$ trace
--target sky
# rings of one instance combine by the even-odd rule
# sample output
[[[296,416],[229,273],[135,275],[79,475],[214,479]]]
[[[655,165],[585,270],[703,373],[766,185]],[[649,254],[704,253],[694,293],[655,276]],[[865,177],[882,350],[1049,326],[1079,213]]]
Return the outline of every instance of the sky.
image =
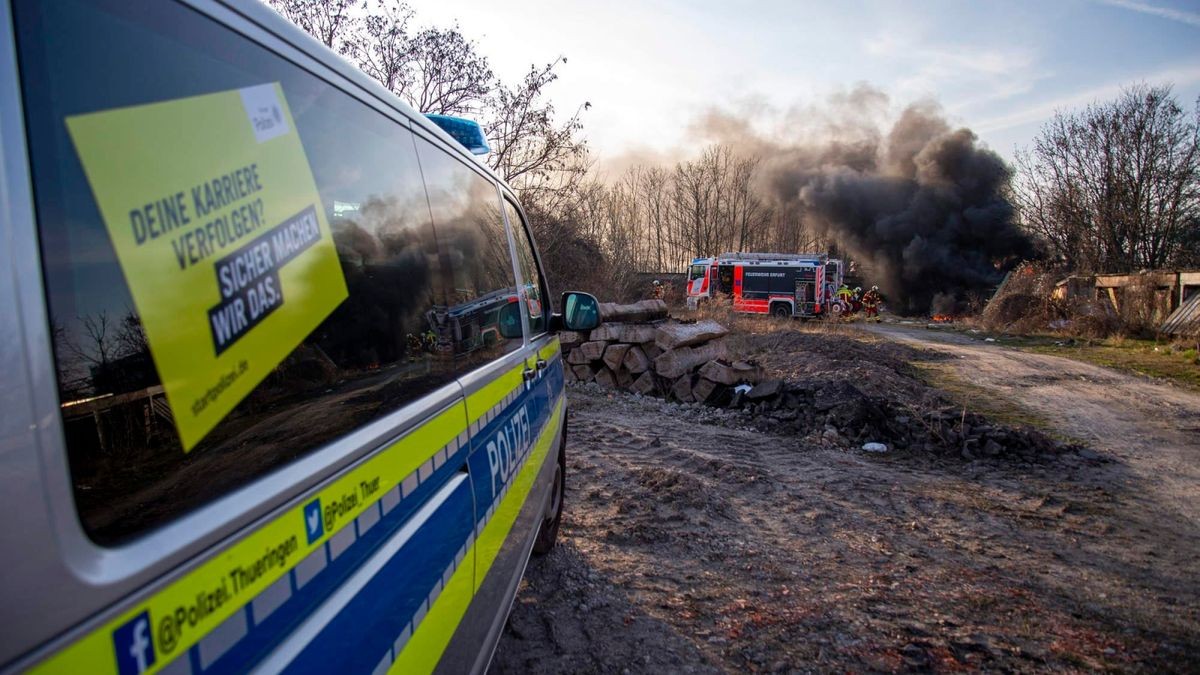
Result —
[[[569,113],[585,101],[593,105],[583,115],[585,135],[602,168],[616,168],[630,158],[678,158],[703,145],[692,124],[711,107],[750,114],[756,126],[786,140],[788,111],[803,110],[864,83],[887,94],[892,114],[913,102],[935,99],[953,124],[972,128],[984,143],[1011,161],[1016,149],[1028,146],[1054,111],[1110,99],[1129,83],[1173,83],[1178,100],[1190,111],[1200,91],[1200,0],[1005,0],[1001,2],[840,0],[836,2],[705,0],[624,0],[563,2],[559,0],[410,0],[419,24],[447,25],[457,22],[506,81],[516,81],[531,65],[567,57],[549,94],[560,112]]]

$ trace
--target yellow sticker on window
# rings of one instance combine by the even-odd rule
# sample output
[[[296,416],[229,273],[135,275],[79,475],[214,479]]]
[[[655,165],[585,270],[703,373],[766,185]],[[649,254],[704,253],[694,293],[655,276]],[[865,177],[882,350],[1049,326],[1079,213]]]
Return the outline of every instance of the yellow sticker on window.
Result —
[[[185,451],[190,451],[347,297],[347,289],[315,182],[281,87],[276,83],[176,100],[69,117],[66,122],[132,294]]]

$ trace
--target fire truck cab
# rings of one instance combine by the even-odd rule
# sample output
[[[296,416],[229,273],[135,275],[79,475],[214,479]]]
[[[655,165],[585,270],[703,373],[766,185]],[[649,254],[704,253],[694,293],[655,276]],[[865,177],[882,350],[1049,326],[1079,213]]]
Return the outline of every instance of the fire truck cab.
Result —
[[[758,314],[768,314],[782,318],[798,317],[809,318],[829,314],[834,301],[834,293],[843,282],[844,266],[841,260],[833,259],[822,253],[789,254],[773,253],[726,253],[715,257],[693,259],[688,271],[687,302],[689,309],[696,309],[703,300],[722,295],[730,298],[735,311]]]

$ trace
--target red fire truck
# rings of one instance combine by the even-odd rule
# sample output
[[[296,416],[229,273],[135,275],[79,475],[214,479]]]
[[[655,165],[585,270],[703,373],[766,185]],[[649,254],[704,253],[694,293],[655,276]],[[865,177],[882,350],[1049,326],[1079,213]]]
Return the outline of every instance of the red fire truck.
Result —
[[[690,309],[696,309],[703,300],[719,295],[730,297],[735,311],[770,315],[782,318],[797,317],[811,317],[840,314],[833,294],[843,282],[844,266],[841,260],[829,258],[827,254],[727,253],[715,257],[695,258],[689,267],[687,287],[687,304]]]

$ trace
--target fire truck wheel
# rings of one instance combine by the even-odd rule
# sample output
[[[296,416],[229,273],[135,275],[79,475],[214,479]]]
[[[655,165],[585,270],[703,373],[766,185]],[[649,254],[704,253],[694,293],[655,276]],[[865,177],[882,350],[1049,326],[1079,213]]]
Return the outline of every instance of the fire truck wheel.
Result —
[[[771,312],[772,316],[776,318],[783,319],[791,318],[792,314],[791,308],[786,303],[777,303],[772,307]]]
[[[845,307],[839,302],[835,302],[830,305],[829,310],[831,315],[838,317],[842,316],[845,312]]]

